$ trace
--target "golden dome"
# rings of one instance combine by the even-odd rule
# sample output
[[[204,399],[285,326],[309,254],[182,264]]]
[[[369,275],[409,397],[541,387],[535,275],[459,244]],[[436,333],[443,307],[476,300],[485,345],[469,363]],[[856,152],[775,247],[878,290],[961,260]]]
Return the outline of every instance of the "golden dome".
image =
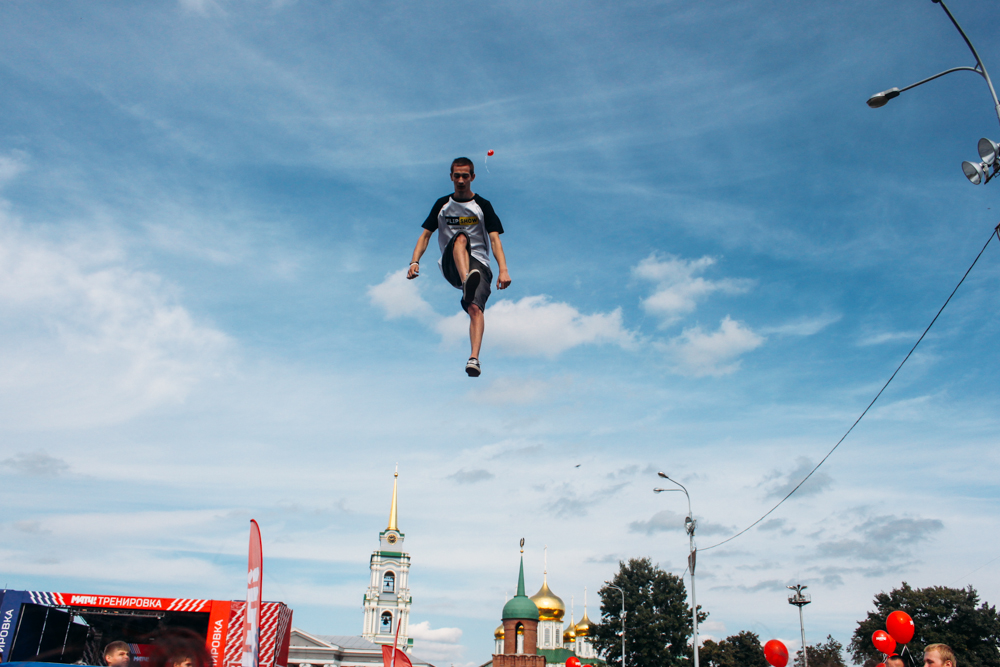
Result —
[[[571,625],[563,634],[563,643],[575,643],[576,634],[573,626]]]
[[[540,621],[562,621],[565,613],[565,606],[562,600],[551,591],[547,584],[547,577],[544,578],[543,584],[539,591],[530,598],[535,604],[538,609]]]
[[[495,630],[494,635],[495,639],[499,640],[504,638],[504,628],[502,624]]]
[[[580,623],[577,624],[574,629],[575,631],[575,636],[580,637],[588,637],[591,626],[589,619],[585,610],[584,616]]]

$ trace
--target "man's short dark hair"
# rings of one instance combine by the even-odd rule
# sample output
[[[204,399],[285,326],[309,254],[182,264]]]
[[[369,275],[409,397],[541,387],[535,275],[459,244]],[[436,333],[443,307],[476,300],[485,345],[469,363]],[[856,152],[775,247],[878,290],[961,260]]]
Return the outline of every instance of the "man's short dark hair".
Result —
[[[103,654],[105,656],[109,655],[116,651],[121,650],[130,651],[129,645],[123,641],[113,641],[108,644],[105,648]]]
[[[451,165],[451,170],[453,173],[456,166],[468,166],[470,169],[470,173],[475,174],[474,165],[471,159],[464,157],[461,157],[454,159]]]

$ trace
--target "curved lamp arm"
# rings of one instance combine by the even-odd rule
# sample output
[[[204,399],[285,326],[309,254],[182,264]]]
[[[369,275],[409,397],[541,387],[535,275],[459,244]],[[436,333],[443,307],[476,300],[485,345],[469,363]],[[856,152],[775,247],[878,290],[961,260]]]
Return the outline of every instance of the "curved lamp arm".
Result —
[[[968,37],[946,5],[943,0],[932,0],[935,4],[940,4],[947,15],[960,34],[976,60],[976,67],[957,67],[949,69],[917,82],[903,88],[892,88],[873,95],[867,101],[868,106],[872,108],[879,108],[883,106],[890,100],[896,97],[901,93],[948,74],[958,71],[972,71],[983,77],[987,84],[994,103],[994,109],[1000,123],[1000,100],[998,100],[996,92],[988,73],[977,51]]]

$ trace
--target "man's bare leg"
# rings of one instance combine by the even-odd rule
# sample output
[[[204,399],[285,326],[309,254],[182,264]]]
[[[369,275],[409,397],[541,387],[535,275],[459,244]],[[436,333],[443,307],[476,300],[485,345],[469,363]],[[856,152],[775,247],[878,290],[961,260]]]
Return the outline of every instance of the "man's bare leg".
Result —
[[[461,280],[464,283],[468,275],[470,262],[469,258],[468,241],[468,237],[464,234],[460,234],[455,237],[453,245],[453,258]]]
[[[468,312],[470,319],[470,329],[471,357],[478,359],[484,332],[484,313],[476,304],[469,304]]]

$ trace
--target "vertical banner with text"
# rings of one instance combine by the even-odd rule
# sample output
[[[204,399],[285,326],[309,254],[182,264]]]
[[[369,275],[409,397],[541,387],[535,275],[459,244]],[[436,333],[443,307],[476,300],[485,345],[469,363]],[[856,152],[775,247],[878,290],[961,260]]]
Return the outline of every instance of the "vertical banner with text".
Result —
[[[247,582],[247,594],[243,630],[243,652],[242,667],[258,667],[260,643],[260,623],[262,592],[262,554],[261,539],[259,527],[255,520],[251,520]]]

